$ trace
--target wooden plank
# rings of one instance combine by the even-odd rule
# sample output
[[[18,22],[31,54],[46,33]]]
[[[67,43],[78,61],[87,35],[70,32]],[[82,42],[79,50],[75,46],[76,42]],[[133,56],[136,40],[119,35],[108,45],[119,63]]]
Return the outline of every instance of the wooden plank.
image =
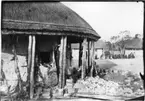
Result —
[[[82,67],[81,65],[82,68],[81,79],[84,79],[85,78],[86,64],[86,51],[87,45],[87,41],[86,37],[83,41],[83,47],[82,60]]]
[[[62,87],[63,89],[66,83],[65,73],[66,75],[65,71],[66,73],[66,60],[67,62],[66,57],[66,53],[67,41],[67,37],[64,37],[63,40],[64,41],[63,44],[63,53],[62,51],[63,55],[63,58],[62,56],[63,59],[62,58],[63,61],[63,68],[62,66],[63,71],[62,74],[63,76],[62,81],[63,79],[62,83]]]
[[[36,41],[35,36],[32,36],[32,52],[31,65],[30,78],[30,99],[32,99],[34,95],[34,70],[35,56],[35,51]]]

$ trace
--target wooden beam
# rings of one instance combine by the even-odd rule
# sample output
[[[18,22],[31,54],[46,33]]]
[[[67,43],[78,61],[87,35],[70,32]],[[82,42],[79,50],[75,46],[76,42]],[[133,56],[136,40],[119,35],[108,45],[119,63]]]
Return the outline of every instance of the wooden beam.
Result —
[[[1,72],[2,68],[2,60],[1,56],[2,50],[1,48],[2,44],[1,46],[2,42],[2,38],[1,29],[0,32],[0,80],[2,76],[1,74],[2,70]],[[0,26],[0,28],[1,28],[1,27]]]
[[[66,62],[66,51],[67,41],[67,37],[63,37],[61,38],[60,49],[60,58],[59,62],[60,68],[59,81],[59,87],[62,88],[65,86],[66,79],[65,78]]]
[[[82,64],[81,68],[82,66],[82,71],[81,78],[84,79],[85,77],[86,65],[86,52],[87,44],[87,40],[86,37],[83,41],[83,49],[82,60]]]
[[[65,85],[66,80],[65,76],[66,66],[66,51],[67,41],[67,37],[63,37],[61,38],[60,47],[60,53],[59,66],[60,67],[59,72],[60,70],[59,75],[59,88],[63,88]]]
[[[90,41],[88,41],[88,67],[90,67]]]
[[[36,41],[35,36],[32,36],[32,52],[31,65],[30,78],[30,99],[32,99],[34,94],[34,71],[35,57],[35,51]]]
[[[82,57],[82,42],[80,42],[79,45],[79,60],[78,63],[79,61],[78,66],[79,68],[82,64],[82,59],[81,61]]]
[[[32,58],[31,60],[32,55],[31,57],[32,53],[32,48],[31,50],[32,44],[32,36],[30,34],[29,36],[28,49],[28,61],[27,74],[28,72],[27,78],[27,82],[30,82],[30,74],[31,62]],[[28,92],[30,89],[31,88],[28,88]],[[29,91],[29,93],[30,93],[30,92]]]
[[[60,45],[59,49],[60,53],[59,56],[60,54],[59,59],[59,88],[62,88],[62,74],[63,60],[63,43],[64,45],[63,36],[60,41]]]
[[[88,61],[87,68],[88,66],[87,70],[87,74],[89,77],[90,73],[90,68],[91,70],[90,65],[90,41],[88,41],[88,52],[87,61],[88,59],[87,63]]]
[[[90,67],[92,67],[92,62],[93,50],[93,42],[91,40],[90,45]]]
[[[95,53],[94,55],[95,50],[93,49],[95,49],[94,46],[94,41],[92,41],[91,44],[91,53],[92,51],[91,56],[91,71],[90,75],[93,76],[93,74],[94,64],[93,66],[95,55],[94,57]]]
[[[89,41],[89,49],[90,47],[89,54],[89,65],[91,68],[92,64],[92,41]]]
[[[71,43],[69,41],[67,44],[68,48],[69,47],[67,51],[68,52],[69,52],[68,56],[69,54],[68,58],[69,57],[67,61],[69,63],[67,63],[69,68],[70,67],[72,66],[72,52]]]
[[[70,45],[71,56],[70,59],[70,65],[72,68],[72,50],[71,43],[69,43]]]
[[[62,87],[63,89],[66,83],[66,75],[65,77],[66,71],[66,60],[67,62],[66,57],[66,53],[67,41],[67,37],[64,37],[63,42],[64,40],[63,45],[63,73],[62,71],[63,75]]]

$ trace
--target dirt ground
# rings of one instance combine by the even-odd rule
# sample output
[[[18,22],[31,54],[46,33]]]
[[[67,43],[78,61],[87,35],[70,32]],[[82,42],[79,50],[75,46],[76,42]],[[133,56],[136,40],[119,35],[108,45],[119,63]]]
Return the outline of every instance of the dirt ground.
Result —
[[[130,71],[134,73],[139,74],[140,71],[143,75],[144,73],[144,66],[142,65],[144,65],[143,61],[143,57],[138,57],[140,58],[130,59],[115,59],[101,60],[96,60],[96,62],[99,66],[101,68],[108,68],[112,69],[110,68],[114,69],[126,71]]]
[[[108,98],[109,99],[114,99],[113,97],[118,98],[115,100],[119,99],[123,100],[125,99],[138,97],[144,95],[143,85],[143,81],[141,79],[139,73],[142,72],[140,73],[144,74],[144,68],[143,57],[138,57],[134,59],[108,59],[96,60],[97,65],[99,65],[99,67],[97,68],[108,70],[112,72],[104,76],[99,78],[98,77],[94,78],[89,78],[85,81],[81,81],[81,80],[77,82],[78,86],[79,89],[79,87],[81,88],[79,92],[82,93],[86,93],[88,94],[93,93],[90,95],[94,95],[95,93],[95,97],[102,96],[103,99],[104,97],[110,95],[108,96],[113,98]],[[116,96],[120,97],[121,98],[114,97]],[[103,97],[102,95],[103,94]],[[105,97],[106,98],[108,97]]]
[[[115,101],[116,101],[119,99],[124,100],[124,95],[129,95],[128,99],[129,98],[132,98],[142,96],[143,94],[143,83],[139,75],[139,71],[140,72],[143,74],[144,74],[144,70],[143,57],[137,57],[139,58],[131,59],[112,59],[96,60],[96,62],[99,66],[99,68],[103,69],[107,69],[111,71],[113,70],[113,73],[109,73],[109,74],[101,78],[98,77],[94,78],[87,78],[86,81],[84,81],[78,80],[77,84],[76,84],[80,89],[75,97],[75,98],[58,99],[54,99],[50,101],[62,101],[66,100],[73,101],[89,101],[87,100],[91,101],[93,100],[98,101],[111,99],[115,99]],[[74,61],[73,62],[73,66],[75,66],[77,60],[76,60]],[[118,97],[117,95],[118,91],[120,93],[121,93]],[[45,100],[41,100],[39,101],[43,101]],[[126,98],[128,97],[126,96],[125,96]],[[22,60],[21,58],[20,60]],[[85,92],[82,92],[83,91]],[[110,95],[107,95],[108,94]]]

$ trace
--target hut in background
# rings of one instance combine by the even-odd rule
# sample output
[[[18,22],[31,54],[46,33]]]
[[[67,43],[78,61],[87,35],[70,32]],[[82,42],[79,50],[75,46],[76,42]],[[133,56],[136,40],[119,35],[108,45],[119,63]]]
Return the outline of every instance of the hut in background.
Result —
[[[97,57],[99,59],[102,57],[100,56],[104,56],[104,52],[108,50],[106,43],[102,40],[97,40],[99,41],[95,42],[95,57]]]
[[[94,50],[95,48],[94,52],[94,56],[100,59],[101,55],[104,55],[104,52],[109,50],[108,46],[107,45],[105,42],[106,41],[100,40],[99,40],[95,42],[94,45]],[[73,43],[75,44],[71,44],[72,50],[73,62],[74,66],[78,66],[78,62],[75,61],[79,60],[79,44],[77,43]],[[86,56],[88,53],[88,51],[86,51]],[[90,49],[91,51],[91,48]],[[86,58],[87,60],[87,57]]]
[[[94,51],[94,41],[98,40],[100,37],[92,28],[89,24],[73,11],[61,3],[57,2],[50,2],[52,3],[44,2],[2,2],[2,58],[3,64],[0,69],[6,74],[6,78],[8,81],[8,85],[15,85],[19,80],[26,81],[29,85],[29,94],[30,98],[34,98],[34,87],[36,82],[36,78],[34,78],[38,75],[36,72],[40,66],[40,65],[45,63],[49,64],[56,69],[57,74],[58,78],[58,84],[60,88],[64,88],[66,80],[65,76],[66,74],[66,70],[69,68],[71,60],[68,52],[71,48],[71,43],[79,43],[79,65],[81,69],[82,73],[82,80],[85,76],[85,70],[87,66],[92,64]],[[86,61],[86,53],[87,47],[91,47],[91,50],[88,50],[89,54],[88,53],[89,60],[88,64]]]
[[[125,54],[127,55],[131,53],[132,53],[136,56],[134,57],[142,57],[143,55],[143,39],[139,38],[140,37],[136,37],[130,40],[125,43]]]

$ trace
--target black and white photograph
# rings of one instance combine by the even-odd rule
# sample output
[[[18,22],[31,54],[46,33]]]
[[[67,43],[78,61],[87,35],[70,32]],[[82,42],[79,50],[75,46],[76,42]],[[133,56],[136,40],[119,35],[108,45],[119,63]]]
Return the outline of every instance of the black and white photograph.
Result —
[[[50,1],[52,2],[44,1],[9,1],[1,1],[1,14],[0,47],[0,101],[133,101],[144,101],[145,96],[144,73],[144,52],[143,48],[144,38],[144,2],[140,1],[115,2],[83,1]]]

